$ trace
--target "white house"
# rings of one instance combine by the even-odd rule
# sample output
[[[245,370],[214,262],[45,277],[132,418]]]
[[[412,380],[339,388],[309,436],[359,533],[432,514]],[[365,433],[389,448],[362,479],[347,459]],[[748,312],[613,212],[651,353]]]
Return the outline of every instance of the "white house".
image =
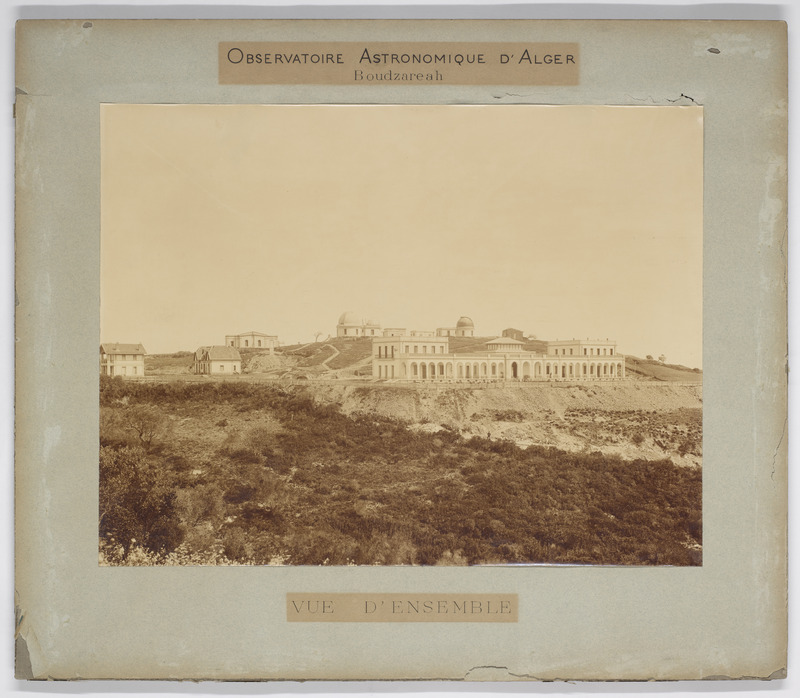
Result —
[[[202,346],[195,353],[193,372],[197,374],[214,375],[236,375],[241,374],[241,357],[237,348],[229,346]]]
[[[144,363],[145,348],[140,344],[104,343],[100,345],[100,374],[111,376],[143,376],[145,372]]]

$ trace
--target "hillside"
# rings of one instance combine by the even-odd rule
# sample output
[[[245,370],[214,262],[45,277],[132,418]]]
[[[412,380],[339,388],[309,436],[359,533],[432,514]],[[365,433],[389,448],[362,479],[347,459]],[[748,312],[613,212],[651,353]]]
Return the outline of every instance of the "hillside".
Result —
[[[347,385],[308,385],[307,389],[319,403],[338,405],[345,414],[374,414],[403,420],[422,430],[435,431],[442,427],[455,429],[465,436],[510,440],[521,446],[538,445],[573,451],[595,450],[628,458],[656,459],[668,457],[680,465],[699,467],[702,462],[702,386],[639,381],[582,385],[549,383],[475,388],[466,386]]]
[[[626,356],[626,377],[635,379],[661,381],[671,381],[702,382],[702,371],[679,365],[661,363],[655,360],[643,359],[631,356]]]
[[[569,416],[567,423],[597,430],[606,422],[632,426],[616,438],[635,442],[637,430],[647,439],[692,421],[690,410],[682,423],[667,411],[644,414],[643,406],[653,403],[658,389],[666,389],[664,404],[672,407],[690,400],[677,386],[641,385],[636,409],[617,416],[614,410],[633,396],[604,390],[593,393],[545,386],[549,391],[522,391],[506,400],[492,390],[404,390],[381,386],[346,389],[338,395],[349,414],[305,388],[288,390],[252,382],[140,382],[100,377],[100,564],[153,564],[446,565],[524,563],[655,565],[699,565],[702,558],[701,469],[678,467],[667,458],[628,460],[594,448],[591,439],[582,453],[498,439],[495,430],[506,424],[521,426],[535,408],[553,422]],[[477,415],[495,425],[489,440],[461,429]],[[443,426],[424,421],[426,413],[454,419],[458,426]],[[400,407],[407,409],[416,422],[382,415]],[[608,426],[595,437],[607,438]]]
[[[146,375],[190,374],[194,358],[194,352],[182,351],[171,354],[148,354],[144,356],[145,374]]]

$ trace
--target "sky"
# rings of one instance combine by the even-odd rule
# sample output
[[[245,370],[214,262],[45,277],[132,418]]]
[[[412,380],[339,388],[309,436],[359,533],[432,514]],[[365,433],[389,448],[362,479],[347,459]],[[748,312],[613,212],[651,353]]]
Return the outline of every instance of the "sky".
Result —
[[[101,107],[101,341],[142,342],[149,353],[165,353],[224,343],[224,336],[253,330],[277,335],[282,343],[312,342],[316,333],[335,335],[338,316],[348,310],[392,328],[425,329],[454,325],[462,314],[473,318],[478,336],[495,336],[511,326],[542,339],[595,338],[616,340],[620,354],[666,356],[667,362],[702,368],[702,107],[650,106],[416,105],[106,105]]]

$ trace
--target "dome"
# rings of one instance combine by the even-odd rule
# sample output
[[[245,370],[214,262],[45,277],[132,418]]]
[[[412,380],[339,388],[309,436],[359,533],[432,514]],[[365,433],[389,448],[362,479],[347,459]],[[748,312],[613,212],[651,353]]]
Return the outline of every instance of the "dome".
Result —
[[[371,327],[380,328],[380,322],[372,320],[366,320],[368,321],[364,324],[368,327]]]
[[[361,318],[357,314],[351,311],[343,313],[339,318],[338,323],[339,325],[358,326],[362,325]]]
[[[456,325],[457,328],[474,328],[474,323],[469,317],[463,316],[459,318],[459,319]]]

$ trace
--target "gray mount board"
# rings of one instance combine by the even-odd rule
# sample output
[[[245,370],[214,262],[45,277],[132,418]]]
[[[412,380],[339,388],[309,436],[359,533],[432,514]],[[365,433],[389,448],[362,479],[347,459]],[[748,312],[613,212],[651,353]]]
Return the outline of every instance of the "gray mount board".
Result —
[[[17,671],[20,678],[321,679],[617,680],[782,677],[786,666],[786,80],[786,26],[780,22],[580,21],[26,21],[17,25],[16,170],[16,543]],[[105,103],[286,104],[371,103],[456,104],[702,105],[704,114],[703,352],[704,356],[703,566],[698,568],[533,567],[411,568],[344,567],[100,568],[97,550],[98,365],[100,282],[100,105]],[[219,84],[218,44],[229,41],[291,41],[566,42],[580,45],[580,82],[576,85],[503,85],[383,86]],[[286,593],[373,593],[517,594],[518,622],[496,624],[286,623]]]

